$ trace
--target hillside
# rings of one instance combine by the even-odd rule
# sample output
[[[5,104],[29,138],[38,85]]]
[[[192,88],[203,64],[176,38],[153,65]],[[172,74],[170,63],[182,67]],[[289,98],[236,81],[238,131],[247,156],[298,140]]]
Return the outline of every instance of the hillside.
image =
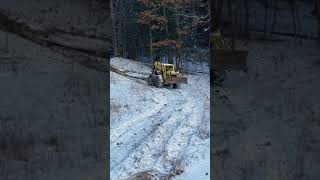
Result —
[[[273,42],[254,40],[243,42],[240,47],[249,50],[248,61],[248,73],[237,71],[227,72],[221,88],[217,86],[212,88],[213,103],[212,107],[214,111],[213,121],[214,130],[211,135],[214,143],[213,147],[214,167],[215,171],[213,176],[217,179],[239,180],[244,179],[272,179],[276,180],[287,179],[297,179],[302,180],[319,178],[319,154],[320,142],[319,135],[320,129],[319,122],[320,118],[319,103],[320,82],[319,76],[320,61],[319,44],[315,41],[302,39],[296,40],[281,36],[274,36],[278,41]]]
[[[107,67],[106,58],[112,50],[110,37],[111,27],[109,1],[59,1],[39,0],[22,1],[12,0],[0,2],[0,79],[1,83],[0,96],[0,179],[12,180],[27,179],[67,180],[72,179],[105,179],[106,144],[100,143],[105,141],[106,127],[105,120],[108,116],[106,107],[107,97]],[[95,48],[97,53],[92,52]]]
[[[140,178],[154,175],[159,178],[188,179],[209,179],[210,175],[209,138],[210,131],[209,112],[209,75],[206,73],[201,73],[188,75],[188,84],[182,85],[180,89],[162,88],[157,88],[147,85],[146,79],[151,72],[151,68],[145,64],[132,60],[117,58],[111,58],[111,65],[116,71],[111,72],[111,85],[110,89],[111,93],[111,122],[110,141],[111,157],[110,161],[111,179],[142,179]]]

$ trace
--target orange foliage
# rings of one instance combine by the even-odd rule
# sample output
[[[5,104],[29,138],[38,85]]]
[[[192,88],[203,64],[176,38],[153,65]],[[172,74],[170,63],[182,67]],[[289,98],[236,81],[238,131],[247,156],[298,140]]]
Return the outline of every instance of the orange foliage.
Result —
[[[154,49],[158,49],[167,47],[172,48],[181,48],[181,44],[178,42],[174,40],[166,39],[165,40],[159,41],[155,43],[152,44],[152,46]]]
[[[138,17],[138,23],[143,24],[152,24],[151,28],[154,29],[159,29],[164,26],[167,21],[167,19],[163,16],[159,16],[153,15],[151,11],[144,11],[140,13]]]
[[[153,1],[154,0],[138,0],[138,2],[146,6],[154,6],[155,5]]]
[[[191,7],[192,3],[192,0],[162,0],[158,1],[150,0],[138,0],[138,2],[146,6],[150,7],[154,7],[154,8],[160,5],[165,6],[177,6],[177,8],[184,8]]]

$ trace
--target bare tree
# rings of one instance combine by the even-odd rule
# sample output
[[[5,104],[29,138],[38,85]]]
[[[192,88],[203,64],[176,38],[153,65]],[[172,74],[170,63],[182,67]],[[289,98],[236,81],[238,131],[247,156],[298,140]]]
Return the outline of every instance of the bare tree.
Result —
[[[318,35],[318,39],[320,42],[320,0],[315,0],[315,8],[317,13],[317,17],[318,27],[317,26],[318,30],[317,28],[318,33],[317,31]]]

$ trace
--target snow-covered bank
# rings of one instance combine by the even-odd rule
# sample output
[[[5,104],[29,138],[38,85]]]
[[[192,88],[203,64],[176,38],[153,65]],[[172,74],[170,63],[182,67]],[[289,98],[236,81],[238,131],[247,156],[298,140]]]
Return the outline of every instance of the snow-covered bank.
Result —
[[[97,61],[98,57],[84,59],[88,66],[79,63],[87,53],[76,50],[80,47],[95,49],[102,46],[103,52],[110,52],[112,40],[103,37],[111,37],[112,28],[109,1],[85,0],[76,1],[34,0],[23,1],[17,0],[2,0],[0,4],[0,78],[1,85],[0,92],[0,180],[7,180],[45,180],[56,180],[85,179],[106,180],[106,154],[108,150],[105,141],[106,119],[109,115],[106,108],[107,96],[107,82],[106,73],[93,68],[97,63],[103,61]],[[99,45],[88,39],[93,39],[105,42]],[[55,42],[54,46],[49,46],[50,42]],[[70,46],[78,47],[74,49]],[[57,34],[63,35],[58,37]]]
[[[157,177],[168,177],[180,179],[194,179],[194,177],[204,177],[201,179],[209,179],[210,175],[209,168],[210,170],[209,137],[210,132],[209,117],[209,74],[188,75],[188,84],[182,85],[180,89],[157,88],[149,86],[144,81],[135,81],[127,77],[111,71],[111,129],[110,133],[111,159],[110,165],[111,171],[111,178],[114,180],[128,179],[142,173],[157,172]],[[112,58],[110,61],[112,67],[124,72],[133,74],[140,77],[147,77],[151,71],[151,67],[146,64],[120,58]]]
[[[234,71],[226,73],[226,77],[222,88],[214,87],[214,122],[214,130],[211,136],[214,140],[214,162],[215,172],[214,176],[218,179],[273,179],[316,179],[320,176],[319,165],[319,157],[320,141],[319,137],[320,127],[319,121],[320,117],[319,99],[320,85],[320,56],[319,45],[314,41],[307,40],[295,41],[291,38],[277,37],[285,40],[280,42],[251,41],[241,47],[249,50],[248,61],[249,68],[248,73]]]

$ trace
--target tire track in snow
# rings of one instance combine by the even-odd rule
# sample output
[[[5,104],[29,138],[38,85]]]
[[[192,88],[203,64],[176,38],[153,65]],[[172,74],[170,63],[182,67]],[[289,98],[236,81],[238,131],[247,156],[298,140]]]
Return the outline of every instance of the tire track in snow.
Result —
[[[130,119],[122,123],[122,129],[121,125],[116,128],[112,129],[111,138],[113,141],[111,148],[111,177],[118,180],[127,179],[132,175],[140,172],[151,171],[160,172],[160,174],[170,177],[173,170],[178,166],[183,169],[185,164],[197,161],[199,154],[194,155],[187,149],[198,151],[197,147],[194,148],[193,137],[200,137],[198,129],[204,121],[203,118],[207,118],[202,114],[208,113],[208,109],[203,108],[202,101],[208,100],[200,96],[207,97],[207,92],[202,92],[203,82],[199,82],[200,76],[193,76],[193,83],[182,89],[174,90],[163,88],[150,87],[145,84],[147,89],[153,91],[154,97],[160,96],[161,102],[167,106],[161,106],[158,112],[154,113],[150,112],[146,117],[146,112],[142,112],[138,118]],[[127,77],[131,81],[135,80]],[[186,159],[192,157],[192,159]]]
[[[153,131],[147,139],[141,144],[123,161],[123,165],[114,169],[118,172],[122,172],[125,174],[123,180],[127,174],[133,174],[147,170],[155,169],[162,174],[166,174],[169,176],[175,168],[181,161],[184,158],[185,150],[189,145],[192,137],[196,134],[196,128],[202,121],[198,117],[194,117],[201,114],[194,113],[193,109],[196,105],[187,97],[191,94],[186,94],[178,90],[176,94],[180,94],[185,100],[185,103],[173,107],[177,107],[180,111],[175,113],[162,123],[157,129]],[[192,123],[197,118],[199,119],[199,121]],[[162,119],[167,119],[165,115]],[[168,112],[169,114],[172,112]]]
[[[121,137],[123,134],[127,132],[127,130],[133,127],[138,123],[140,123],[146,119],[151,117],[156,113],[164,109],[167,103],[166,97],[165,97],[162,92],[162,98],[166,99],[164,100],[166,101],[162,101],[160,105],[156,106],[152,110],[134,118],[132,118],[124,122],[120,123],[116,124],[118,125],[113,125],[112,129],[110,130],[112,135],[116,137]],[[152,91],[155,93],[156,93],[154,90]]]
[[[154,131],[150,135],[146,140],[146,141],[141,144],[126,160],[123,164],[125,165],[118,168],[119,171],[131,168],[129,172],[125,172],[128,174],[133,174],[140,171],[147,169],[149,170],[154,168],[156,164],[160,159],[159,159],[165,152],[165,146],[172,137],[176,128],[178,128],[185,118],[191,114],[180,114],[181,110],[179,107],[178,113],[174,113],[170,118],[166,120]],[[170,174],[170,170],[166,172],[160,172],[166,174]],[[161,171],[161,167],[158,171]],[[165,115],[163,118],[166,119]]]
[[[181,104],[185,103],[185,100],[170,100],[170,103],[160,109],[157,113],[145,118],[137,120],[133,122],[129,122],[126,127],[119,130],[123,133],[116,133],[117,129],[114,129],[111,133],[113,139],[117,139],[112,143],[111,148],[111,154],[112,158],[110,163],[111,171],[120,164],[133,152],[153,133],[160,127],[161,127],[164,122],[170,118]],[[113,137],[116,136],[117,138]]]
[[[163,161],[160,165],[163,170],[167,167],[171,167],[172,174],[175,174],[175,172],[180,172],[190,163],[191,159],[186,159],[185,157],[190,149],[197,149],[191,142],[193,137],[200,137],[199,127],[204,125],[203,123],[208,120],[204,114],[209,112],[204,104],[208,99],[205,93],[201,92],[199,94],[195,94],[193,90],[189,91],[183,91],[182,94],[187,98],[187,103],[183,105],[183,114],[188,114],[191,116],[185,116],[187,117],[179,127],[175,129],[174,134],[170,140],[165,146],[165,153],[163,156]],[[194,158],[199,159],[198,155],[195,155]]]
[[[176,128],[172,137],[165,145],[165,154],[163,155],[164,161],[164,163],[162,163],[162,168],[171,167],[171,170],[174,170],[175,166],[178,166],[180,162],[183,158],[186,150],[190,143],[191,137],[196,134],[196,128],[200,122],[200,120],[197,116],[199,112],[197,114],[197,112],[193,110],[196,105],[190,99],[190,94],[185,93],[181,93],[186,97],[189,97],[186,104],[183,105],[183,114],[186,114],[185,118],[181,124]],[[199,122],[194,120],[199,119]]]

